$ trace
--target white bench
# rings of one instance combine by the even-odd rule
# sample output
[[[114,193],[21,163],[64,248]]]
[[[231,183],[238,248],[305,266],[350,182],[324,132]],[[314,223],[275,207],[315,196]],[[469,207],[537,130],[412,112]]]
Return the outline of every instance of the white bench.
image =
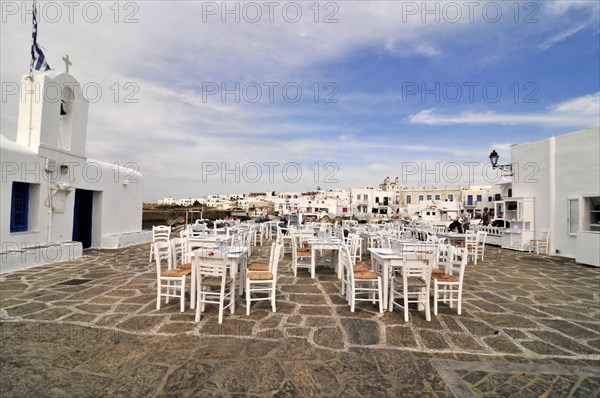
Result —
[[[471,228],[476,232],[479,231],[483,231],[487,232],[486,244],[489,244],[498,246],[502,246],[502,237],[504,228],[476,225]]]

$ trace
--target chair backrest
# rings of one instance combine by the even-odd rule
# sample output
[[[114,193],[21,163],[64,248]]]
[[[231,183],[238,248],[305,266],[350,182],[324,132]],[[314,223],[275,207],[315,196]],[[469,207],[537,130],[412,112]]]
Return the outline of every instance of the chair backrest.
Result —
[[[540,240],[546,242],[546,244],[549,240],[550,236],[550,230],[542,230],[540,234]]]
[[[379,246],[381,248],[391,248],[391,245],[390,238],[389,234],[384,233],[380,233],[378,234]]]
[[[349,236],[348,249],[349,255],[352,260],[353,265],[355,263],[358,257],[358,252],[360,248],[362,242],[362,238],[357,234],[350,234]]]
[[[479,230],[477,233],[478,242],[480,246],[484,246],[486,241],[487,235],[487,233],[488,232]]]
[[[245,245],[245,233],[243,232],[239,232],[237,233],[232,235],[231,240],[231,247],[233,248],[240,249],[244,247]]]
[[[464,277],[465,269],[468,262],[468,254],[466,250],[467,249],[463,249],[459,250],[457,248],[456,253],[457,258],[460,257],[460,266],[459,279],[459,283],[462,284]]]
[[[214,277],[221,277],[225,278],[227,270],[228,261],[227,260],[227,253],[222,251],[203,249],[196,249],[194,252],[194,266],[198,275],[201,277],[205,277],[209,276]]]
[[[152,232],[153,234],[153,242],[168,242],[170,238],[171,228],[168,226],[153,226]]]
[[[187,240],[184,238],[174,238],[169,241],[170,246],[172,266],[175,267],[181,264],[185,263],[184,255],[187,253]]]
[[[434,261],[434,253],[423,253],[418,252],[414,253],[403,253],[403,264],[402,271],[403,279],[413,277],[421,278],[425,281],[428,281],[431,276],[431,272]]]
[[[477,244],[478,242],[478,235],[472,231],[469,231],[469,230],[465,232],[465,242],[467,245],[472,244]]]
[[[278,265],[280,260],[280,255],[283,249],[283,244],[281,243],[274,243],[272,244],[271,253],[271,258],[269,264],[269,270],[273,275],[275,279],[277,274],[278,269]]]
[[[342,265],[344,269],[345,276],[347,283],[352,285],[354,280],[353,269],[353,263],[348,247],[345,245],[340,245],[340,258]]]
[[[457,261],[457,255],[459,251],[455,246],[449,245],[445,245],[443,249],[443,254],[439,258],[438,268],[443,266],[445,273],[452,275],[454,265]]]
[[[159,241],[154,243],[154,251],[155,261],[156,265],[157,277],[160,277],[161,272],[164,265],[166,265],[168,269],[172,268],[172,259],[171,255],[170,244],[166,242]]]

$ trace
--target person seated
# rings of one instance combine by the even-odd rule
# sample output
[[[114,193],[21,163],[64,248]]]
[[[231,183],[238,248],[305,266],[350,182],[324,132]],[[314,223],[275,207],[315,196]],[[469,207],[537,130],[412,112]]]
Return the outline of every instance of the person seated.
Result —
[[[511,223],[502,219],[497,219],[492,222],[492,227],[505,228],[509,228]]]
[[[463,233],[463,230],[462,225],[459,220],[455,220],[449,225],[448,230],[451,232],[456,232]]]

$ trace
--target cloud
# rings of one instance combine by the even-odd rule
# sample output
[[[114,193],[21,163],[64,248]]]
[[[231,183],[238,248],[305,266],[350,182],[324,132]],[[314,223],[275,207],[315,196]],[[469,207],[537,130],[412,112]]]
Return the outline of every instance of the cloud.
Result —
[[[350,187],[360,182],[373,186],[379,172],[369,165],[391,165],[392,172],[403,161],[425,158],[462,159],[488,153],[487,138],[472,146],[432,144],[443,132],[430,131],[431,138],[423,139],[425,132],[401,122],[402,116],[414,111],[409,123],[429,125],[491,123],[500,124],[568,124],[570,120],[591,120],[593,112],[598,112],[597,97],[566,101],[540,114],[463,113],[449,116],[430,110],[418,112],[404,103],[394,79],[408,81],[420,78],[422,71],[460,73],[463,69],[443,63],[453,57],[482,70],[484,57],[492,57],[504,69],[514,47],[524,48],[544,38],[549,46],[583,31],[555,23],[579,8],[563,1],[550,3],[551,15],[528,27],[512,23],[511,3],[502,4],[504,19],[499,23],[488,23],[480,17],[483,3],[478,4],[475,21],[452,23],[429,16],[424,23],[422,11],[410,16],[405,8],[410,4],[422,7],[424,2],[357,1],[320,2],[318,19],[312,2],[298,2],[304,15],[296,24],[285,20],[280,3],[270,23],[263,7],[263,19],[253,24],[243,17],[236,23],[233,15],[206,15],[202,7],[208,3],[222,7],[224,2],[177,1],[116,3],[120,12],[115,23],[115,4],[101,1],[102,19],[94,24],[83,18],[82,5],[75,7],[74,20],[69,22],[67,8],[58,22],[49,21],[42,11],[38,36],[54,69],[63,71],[61,57],[68,52],[73,63],[70,71],[83,84],[98,84],[103,91],[100,100],[90,104],[87,153],[91,157],[119,163],[136,162],[144,174],[148,199],[170,194],[183,196],[230,191],[255,190],[259,184],[238,184],[213,178],[204,184],[201,173],[203,162],[234,163],[297,162],[303,166],[305,180],[294,185],[279,176],[273,184],[267,180],[259,187],[270,190],[315,185],[311,166],[318,161],[322,176],[324,163],[333,162],[340,166],[340,184]],[[20,75],[28,72],[31,31],[30,14],[3,15],[0,52],[2,82],[20,82]],[[231,87],[236,83],[297,82],[304,90],[303,100],[295,104],[284,100],[279,90],[276,101],[222,100],[220,95],[203,98],[203,83],[224,83]],[[340,81],[339,104],[313,103],[310,84]],[[2,103],[2,132],[9,138],[15,139],[18,99],[13,96]],[[363,76],[377,76],[384,69],[378,89],[359,79]],[[124,102],[129,82],[139,89],[133,96],[138,102]],[[388,73],[409,64],[411,76]],[[443,10],[448,4],[464,4],[447,1],[427,4]],[[246,7],[244,2],[229,2],[229,6]],[[133,17],[136,23],[123,23],[127,16]],[[367,58],[369,70],[359,63]],[[470,59],[460,52],[468,48]],[[329,15],[334,23],[323,23]]]
[[[433,109],[424,110],[412,115],[407,118],[408,122],[412,124],[435,125],[485,124],[508,125],[540,125],[582,127],[593,127],[600,124],[600,92],[575,98],[551,106],[548,111],[541,113],[500,113],[491,111],[485,112],[462,112],[455,115],[439,114]]]
[[[585,24],[581,24],[574,27],[572,27],[556,34],[546,40],[538,45],[538,46],[543,52],[556,44],[564,41],[584,29],[586,26]]]

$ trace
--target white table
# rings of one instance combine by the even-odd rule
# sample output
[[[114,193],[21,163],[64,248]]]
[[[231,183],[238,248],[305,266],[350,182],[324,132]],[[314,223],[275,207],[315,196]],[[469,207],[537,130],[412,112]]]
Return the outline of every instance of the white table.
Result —
[[[339,238],[333,237],[329,237],[325,239],[317,239],[319,238],[311,239],[307,239],[308,244],[310,245],[311,251],[311,278],[315,278],[315,273],[316,265],[315,261],[316,255],[316,250],[327,250],[338,251],[338,259],[336,273],[341,280],[342,274],[342,270],[341,255],[340,257],[339,252],[342,242]]]
[[[448,239],[448,243],[450,244],[454,244],[457,242],[463,241],[463,243],[465,239],[465,235],[464,233],[452,232],[440,232],[436,233],[436,236],[440,238],[444,238]]]
[[[371,254],[371,259],[374,270],[377,264],[382,271],[383,309],[386,310],[388,306],[389,288],[389,275],[392,267],[401,267],[403,263],[401,254],[396,249],[380,248],[368,248],[368,250]]]
[[[228,265],[233,282],[233,288],[235,293],[236,287],[236,280],[238,267],[247,267],[248,247],[243,248],[235,248],[229,249],[230,251],[227,255]],[[190,301],[190,308],[195,310],[196,282],[196,272],[193,260],[194,252],[186,253],[186,257],[192,259],[191,276]],[[239,295],[243,294],[243,282],[240,281]]]
[[[382,248],[369,248],[368,251],[371,252],[371,258],[373,269],[375,269],[378,264],[382,272],[383,308],[387,309],[388,305],[389,291],[389,283],[390,271],[395,267],[403,267],[403,260],[402,253],[414,253],[415,249],[422,248],[435,248],[435,244],[424,242],[408,242],[403,244],[403,248],[402,251],[396,249]]]

